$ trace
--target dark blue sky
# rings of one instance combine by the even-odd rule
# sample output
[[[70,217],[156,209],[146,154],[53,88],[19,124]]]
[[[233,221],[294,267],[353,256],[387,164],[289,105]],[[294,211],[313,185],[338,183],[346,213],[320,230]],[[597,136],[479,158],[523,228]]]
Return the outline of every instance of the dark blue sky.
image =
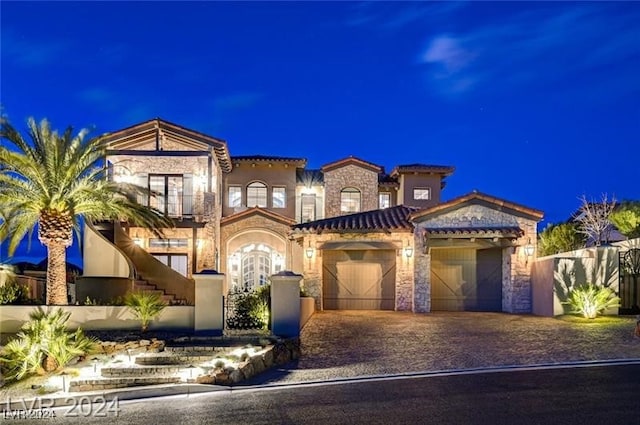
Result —
[[[22,127],[27,116],[46,117],[57,127],[95,127],[95,134],[121,128],[156,116],[227,140],[232,155],[265,154],[307,157],[312,168],[351,154],[392,169],[397,164],[421,162],[456,166],[443,195],[446,200],[475,189],[546,211],[545,223],[564,220],[579,206],[578,196],[598,197],[605,192],[620,199],[640,197],[637,181],[640,145],[640,2],[440,2],[321,2],[252,3],[174,2],[1,2],[1,105],[13,123]]]

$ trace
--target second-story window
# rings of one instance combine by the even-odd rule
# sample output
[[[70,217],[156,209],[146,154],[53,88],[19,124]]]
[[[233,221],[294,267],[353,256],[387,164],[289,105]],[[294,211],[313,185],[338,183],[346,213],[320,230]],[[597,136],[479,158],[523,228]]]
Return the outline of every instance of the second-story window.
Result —
[[[152,196],[148,200],[148,205],[161,211],[171,217],[179,217],[192,214],[192,175],[148,175],[148,189],[152,192]]]
[[[316,219],[316,194],[301,194],[301,222],[303,223],[313,221]]]
[[[431,192],[430,188],[414,188],[413,191],[413,199],[416,200],[430,200],[431,198]]]
[[[286,191],[284,187],[275,187],[273,188],[272,197],[272,207],[275,208],[285,208],[286,206]]]
[[[379,207],[380,209],[389,208],[391,205],[391,194],[387,192],[381,192],[379,195]]]
[[[228,191],[228,206],[234,208],[240,207],[242,204],[242,190],[241,186],[229,186]]]
[[[354,188],[346,188],[341,191],[341,213],[352,213],[359,212],[361,208],[361,194],[359,190]]]
[[[267,187],[263,183],[257,182],[253,182],[247,186],[247,207],[267,207]]]

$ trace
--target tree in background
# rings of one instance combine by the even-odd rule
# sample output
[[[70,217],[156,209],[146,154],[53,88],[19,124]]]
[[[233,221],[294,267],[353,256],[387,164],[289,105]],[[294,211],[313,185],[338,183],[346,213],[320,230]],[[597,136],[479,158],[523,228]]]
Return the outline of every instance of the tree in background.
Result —
[[[585,237],[579,231],[577,223],[562,223],[560,224],[550,224],[540,234],[538,244],[538,248],[541,256],[551,255],[563,252],[571,251],[585,247]]]
[[[4,142],[0,147],[0,203],[2,219],[0,223],[0,242],[9,239],[9,254],[12,255],[20,242],[37,227],[39,240],[46,246],[48,255],[47,276],[47,304],[64,305],[68,304],[66,277],[66,248],[72,244],[74,228],[79,234],[78,222],[80,218],[88,220],[128,220],[137,225],[152,229],[158,233],[162,227],[172,227],[172,221],[164,216],[160,211],[140,205],[135,199],[138,194],[150,194],[147,189],[132,184],[118,183],[107,180],[105,168],[100,166],[106,152],[102,137],[85,139],[89,131],[83,128],[75,136],[70,126],[61,134],[51,128],[46,118],[38,124],[32,117],[27,120],[29,142],[2,116],[0,130],[0,139]]]
[[[632,239],[635,238],[640,238],[640,201],[625,201],[620,205],[610,214],[609,219],[613,225],[615,225],[619,232],[628,238]]]
[[[614,210],[617,204],[614,196],[609,200],[607,194],[603,194],[600,201],[588,200],[584,194],[579,198],[581,205],[577,214],[574,220],[579,223],[578,231],[586,236],[588,244],[592,243],[596,246],[608,243],[612,227],[609,217]]]

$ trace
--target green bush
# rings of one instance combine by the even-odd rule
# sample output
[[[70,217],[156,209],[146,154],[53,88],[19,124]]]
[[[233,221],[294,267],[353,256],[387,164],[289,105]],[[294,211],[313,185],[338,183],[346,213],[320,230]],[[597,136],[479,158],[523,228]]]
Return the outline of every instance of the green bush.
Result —
[[[8,380],[19,380],[30,374],[49,372],[63,368],[74,358],[84,356],[93,352],[96,343],[95,339],[85,336],[83,332],[79,327],[75,332],[69,332],[66,325],[71,314],[61,309],[45,312],[42,308],[38,309],[30,314],[30,321],[25,324],[15,338],[7,343],[3,350],[0,360],[3,366],[3,372]]]
[[[0,287],[0,305],[19,305],[30,304],[31,302],[29,295],[29,291],[28,287],[19,283],[14,280],[8,280],[4,285]]]
[[[166,305],[157,293],[149,292],[130,292],[125,297],[125,305],[131,310],[134,315],[141,323],[141,331],[145,332],[148,328],[149,323],[157,317],[164,309]]]
[[[227,320],[227,327],[234,329],[263,329],[267,327],[269,323],[270,311],[270,285],[265,285],[254,292],[248,293],[241,293],[231,294],[230,296],[235,298],[233,314]]]
[[[578,231],[578,225],[571,223],[563,223],[555,225],[549,224],[540,234],[538,245],[539,256],[544,256],[571,251],[585,247],[585,236]]]
[[[563,303],[571,307],[571,313],[580,314],[587,318],[591,319],[595,318],[605,310],[611,308],[618,307],[620,299],[616,295],[614,291],[607,287],[593,285],[593,283],[576,287],[569,292],[568,300]]]
[[[609,215],[609,219],[616,227],[620,233],[631,239],[640,237],[640,201],[625,201],[615,210]]]

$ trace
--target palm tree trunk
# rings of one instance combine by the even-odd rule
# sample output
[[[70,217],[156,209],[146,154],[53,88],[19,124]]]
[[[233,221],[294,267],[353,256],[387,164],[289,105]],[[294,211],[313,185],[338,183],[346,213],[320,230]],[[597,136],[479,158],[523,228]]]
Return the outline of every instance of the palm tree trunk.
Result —
[[[46,305],[68,305],[67,293],[66,272],[66,244],[63,242],[50,240],[45,242],[48,253],[47,280],[46,284],[47,288]]]

